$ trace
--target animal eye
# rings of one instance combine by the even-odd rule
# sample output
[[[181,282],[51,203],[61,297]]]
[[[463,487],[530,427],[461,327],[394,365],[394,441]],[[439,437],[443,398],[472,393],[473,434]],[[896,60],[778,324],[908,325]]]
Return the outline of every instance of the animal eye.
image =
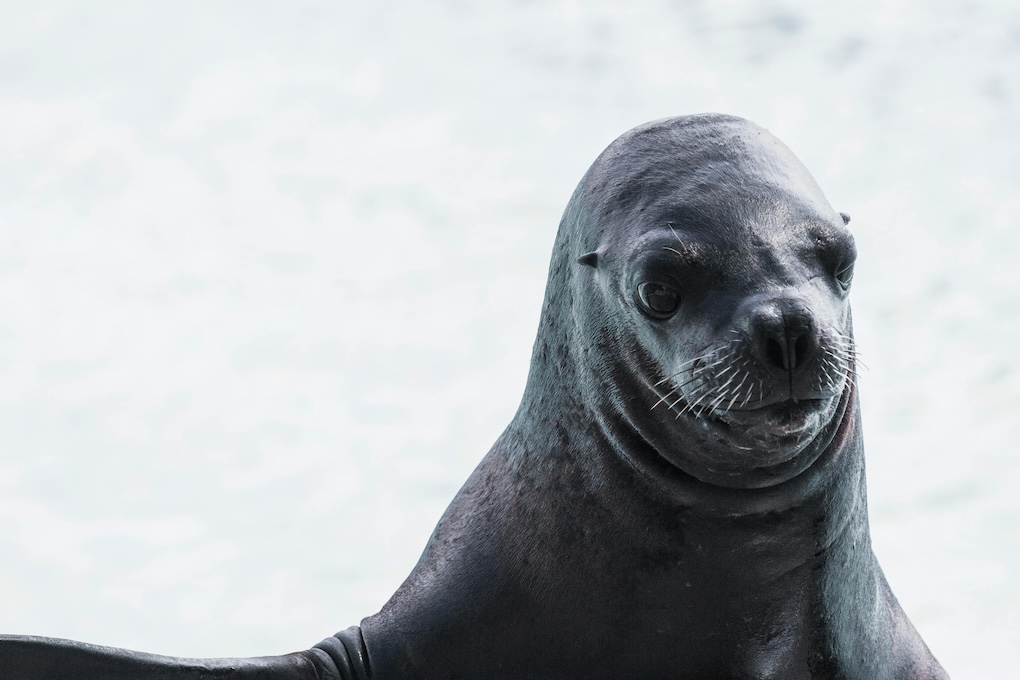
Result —
[[[850,261],[850,263],[842,265],[836,273],[835,277],[842,287],[845,289],[849,287],[854,275],[854,263]]]
[[[664,318],[673,314],[679,306],[681,299],[680,292],[670,285],[653,282],[643,282],[637,286],[638,301],[643,310],[650,315],[659,318]]]

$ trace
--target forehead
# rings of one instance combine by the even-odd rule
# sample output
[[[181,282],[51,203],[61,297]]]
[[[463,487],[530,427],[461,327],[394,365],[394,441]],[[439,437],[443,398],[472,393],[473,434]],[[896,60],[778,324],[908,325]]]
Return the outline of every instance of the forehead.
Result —
[[[764,251],[776,254],[794,254],[800,250],[834,247],[844,244],[850,237],[840,218],[825,202],[774,187],[752,187],[745,185],[738,191],[675,192],[658,196],[628,215],[616,215],[613,223],[604,224],[604,245],[622,256],[651,247],[670,244],[690,259],[751,257]]]
[[[855,258],[853,238],[835,211],[811,197],[792,193],[784,188],[745,186],[731,194],[709,191],[661,195],[607,231],[606,249],[607,263],[622,275],[621,286],[632,285],[631,277],[647,276],[650,272],[669,273],[691,291],[701,288],[715,290],[760,290],[797,285],[836,268],[838,264]]]
[[[702,255],[728,253],[731,258],[766,250],[775,253],[785,250],[822,246],[845,239],[849,234],[808,171],[784,145],[766,131],[744,120],[712,120],[707,122],[665,121],[622,137],[594,165],[587,182],[589,205],[595,209],[595,236],[606,249],[621,254],[647,240],[672,237]]]

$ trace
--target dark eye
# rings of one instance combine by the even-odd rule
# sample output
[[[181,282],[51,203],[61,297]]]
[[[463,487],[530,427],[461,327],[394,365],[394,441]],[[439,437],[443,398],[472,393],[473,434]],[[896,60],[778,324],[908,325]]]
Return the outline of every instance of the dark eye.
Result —
[[[670,285],[652,282],[643,282],[637,286],[638,301],[645,312],[654,317],[664,318],[673,314],[679,305],[681,298],[679,291]]]
[[[852,262],[841,265],[837,271],[835,277],[842,287],[845,289],[849,287],[853,278],[854,272],[854,263]]]

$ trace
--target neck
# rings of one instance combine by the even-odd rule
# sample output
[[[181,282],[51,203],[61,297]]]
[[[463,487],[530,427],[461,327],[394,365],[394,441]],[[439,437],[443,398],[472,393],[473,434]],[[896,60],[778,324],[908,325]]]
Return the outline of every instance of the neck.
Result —
[[[640,537],[631,548],[644,552],[635,557],[635,566],[651,580],[645,591],[656,593],[658,602],[642,603],[647,612],[661,612],[665,603],[675,603],[660,621],[651,613],[650,624],[664,629],[671,623],[665,616],[678,617],[690,638],[691,653],[710,667],[733,668],[735,676],[745,673],[750,677],[784,677],[782,668],[804,667],[804,659],[823,650],[852,646],[865,634],[870,606],[873,610],[880,583],[869,541],[863,452],[855,399],[851,399],[839,427],[835,428],[814,464],[797,477],[765,489],[728,489],[706,484],[677,470],[660,456],[639,456],[633,452],[652,448],[634,429],[621,426],[610,435],[616,440],[611,450],[631,453],[630,457],[619,457],[620,481],[629,476],[644,487],[627,491],[642,500],[643,510],[634,513],[625,532]],[[733,650],[734,641],[740,641],[740,651]],[[655,459],[655,466],[642,464]]]
[[[619,516],[624,531],[640,529],[643,543],[652,530],[661,533],[660,549],[684,551],[692,532],[701,532],[699,544],[744,557],[741,572],[751,580],[821,559],[840,540],[861,546],[869,542],[863,448],[856,391],[849,386],[841,399],[831,425],[822,430],[806,454],[815,459],[804,471],[783,482],[762,488],[734,489],[703,482],[674,466],[658,450],[667,444],[654,438],[640,418],[646,418],[647,407],[637,406],[634,413],[612,409],[612,403],[602,410],[582,405],[577,395],[562,391],[541,393],[541,400],[527,394],[518,417],[530,424],[527,434],[533,456],[520,468],[524,475],[545,478],[552,476],[571,482],[575,507],[585,506],[584,496],[598,497],[614,486],[630,499],[631,517]],[[556,422],[544,422],[553,414],[560,418],[571,412],[595,426],[573,433],[569,441],[560,438],[561,426]],[[537,442],[535,436],[545,436],[549,441]]]

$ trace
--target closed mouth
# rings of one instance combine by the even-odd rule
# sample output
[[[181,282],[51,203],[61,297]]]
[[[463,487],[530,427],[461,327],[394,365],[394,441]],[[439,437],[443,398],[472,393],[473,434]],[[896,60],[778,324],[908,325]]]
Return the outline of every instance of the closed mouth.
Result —
[[[788,400],[775,404],[763,406],[754,409],[718,411],[713,414],[715,420],[724,424],[730,436],[768,448],[779,450],[799,447],[816,434],[822,426],[830,400],[818,399],[796,401]]]
[[[794,400],[790,399],[778,403],[759,406],[753,408],[720,410],[713,412],[716,417],[726,423],[736,427],[758,424],[767,424],[778,432],[792,432],[803,428],[812,418],[822,412],[828,400],[820,399]]]

